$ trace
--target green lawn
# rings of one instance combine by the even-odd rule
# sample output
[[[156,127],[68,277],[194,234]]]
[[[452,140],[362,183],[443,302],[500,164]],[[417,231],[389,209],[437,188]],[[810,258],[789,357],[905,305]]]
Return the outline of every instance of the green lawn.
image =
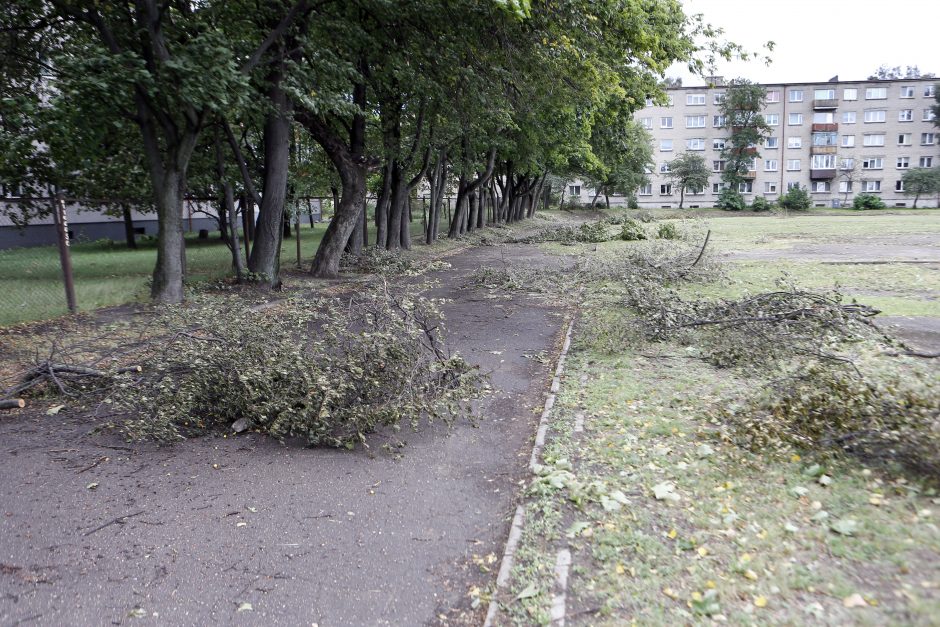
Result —
[[[156,259],[155,240],[141,241],[137,250],[128,249],[124,244],[107,240],[72,245],[72,257],[78,306],[83,311],[134,301],[147,296],[147,287]],[[0,250],[0,291],[3,295],[0,305],[0,326],[26,321],[52,318],[67,313],[57,247],[52,246]],[[199,240],[194,233],[186,237],[188,280],[191,284],[222,278],[231,273],[231,254],[216,232],[207,240]],[[305,224],[301,230],[302,258],[307,261],[314,255],[327,225],[319,224],[312,229]],[[296,267],[296,248],[292,237],[282,248],[282,266]]]

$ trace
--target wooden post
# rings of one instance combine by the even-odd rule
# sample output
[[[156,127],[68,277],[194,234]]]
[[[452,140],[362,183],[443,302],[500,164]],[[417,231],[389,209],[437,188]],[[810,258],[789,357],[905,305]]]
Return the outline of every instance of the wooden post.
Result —
[[[57,194],[54,203],[54,218],[57,234],[57,240],[60,256],[60,263],[63,273],[63,278],[68,309],[72,314],[77,311],[72,264],[70,254],[70,244],[67,226],[66,206],[62,194]]]
[[[301,249],[301,235],[300,230],[301,228],[300,211],[299,201],[298,200],[297,210],[295,218],[295,229],[296,251],[297,265],[299,270],[302,268]]]

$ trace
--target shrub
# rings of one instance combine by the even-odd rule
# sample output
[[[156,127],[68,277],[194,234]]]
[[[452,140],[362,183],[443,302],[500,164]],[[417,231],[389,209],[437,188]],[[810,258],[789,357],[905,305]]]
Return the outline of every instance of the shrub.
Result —
[[[158,323],[170,333],[134,356],[143,367],[143,374],[121,379],[104,402],[129,418],[114,426],[132,439],[174,440],[211,431],[228,430],[234,423],[278,438],[302,437],[311,445],[353,447],[382,424],[398,429],[403,422],[417,426],[421,418],[453,418],[475,377],[467,363],[444,350],[434,303],[409,292],[397,299],[381,288],[367,290],[349,299],[292,299],[258,313],[240,298],[203,297],[186,306],[167,309]]]
[[[631,195],[628,200],[628,208],[631,209],[639,209],[639,205],[636,197],[632,195]]]
[[[612,225],[622,225],[627,221],[631,219],[626,211],[621,211],[610,215],[604,220],[609,224]]]
[[[658,228],[656,237],[659,239],[673,240],[680,239],[680,234],[675,224],[671,222],[660,223]]]
[[[643,223],[650,223],[656,220],[655,216],[651,213],[647,211],[643,211],[635,215],[636,219]]]
[[[757,196],[753,201],[751,205],[751,210],[755,212],[764,212],[773,210],[774,205],[762,196]]]
[[[781,198],[779,203],[782,208],[789,210],[808,210],[812,204],[808,191],[804,187],[797,186],[789,190]]]
[[[794,449],[810,449],[851,453],[870,462],[897,463],[909,470],[934,479],[940,478],[940,393],[935,376],[921,370],[907,371],[902,375],[896,372],[881,372],[873,376],[861,377],[856,372],[817,363],[805,369],[800,376],[770,385],[755,399],[741,406],[729,406],[718,411],[727,426],[726,437],[753,450],[775,450],[786,453]]]
[[[624,241],[633,241],[646,240],[647,238],[645,231],[641,224],[634,220],[629,219],[623,223],[622,229],[619,238]]]
[[[863,210],[884,209],[886,206],[881,197],[871,194],[861,193],[853,199],[853,208],[857,210]]]
[[[578,242],[589,243],[597,243],[609,241],[611,237],[608,227],[607,221],[598,221],[596,222],[585,223],[580,225],[576,238]]]
[[[720,191],[717,203],[718,207],[726,210],[735,211],[742,211],[747,208],[745,200],[741,193],[736,190],[729,188],[725,188]]]

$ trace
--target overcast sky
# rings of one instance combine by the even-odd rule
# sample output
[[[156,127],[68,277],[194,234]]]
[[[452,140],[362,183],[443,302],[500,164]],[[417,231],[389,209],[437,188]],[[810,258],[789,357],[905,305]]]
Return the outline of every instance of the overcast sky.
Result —
[[[757,61],[747,62],[719,63],[717,74],[727,78],[743,77],[760,83],[825,81],[837,74],[841,80],[863,80],[881,65],[898,66],[917,65],[923,73],[932,72],[940,76],[940,49],[937,32],[940,21],[940,0],[681,0],[687,14],[703,13],[706,21],[724,28],[727,39],[743,45],[747,50],[758,50],[768,39],[776,42],[771,65],[766,66]],[[684,67],[674,67],[666,76],[682,76],[685,85],[701,85],[703,81],[691,76]]]

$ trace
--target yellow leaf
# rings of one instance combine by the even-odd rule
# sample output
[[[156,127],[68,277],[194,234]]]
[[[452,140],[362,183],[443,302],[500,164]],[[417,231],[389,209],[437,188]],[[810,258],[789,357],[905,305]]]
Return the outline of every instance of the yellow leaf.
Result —
[[[672,599],[677,599],[677,595],[671,588],[667,587],[662,590],[663,594]]]
[[[625,573],[625,569],[624,568],[621,564],[617,564],[615,568],[616,574],[621,575]]]
[[[751,561],[752,557],[749,553],[743,553],[740,557],[740,561],[743,563],[747,563]]]
[[[757,580],[758,576],[755,571],[751,570],[752,569],[747,569],[744,574],[747,579],[753,580]]]
[[[697,592],[693,592],[691,596],[692,600],[697,602],[702,600],[703,596],[701,593],[696,591]]]
[[[759,608],[763,608],[767,606],[768,600],[763,596],[758,596],[754,598],[754,605]]]
[[[795,454],[791,456],[791,462],[795,462],[794,463],[801,461],[801,456],[797,454]]]
[[[847,608],[862,607],[867,607],[868,604],[863,597],[859,594],[855,593],[843,599],[843,606]]]
[[[713,589],[717,588],[716,587],[716,583],[712,580],[708,580],[706,583],[706,588]]]
[[[675,539],[677,536],[677,532],[675,529],[671,529],[668,533],[667,536],[671,539]]]
[[[705,547],[699,547],[697,551],[700,556],[704,557],[708,555],[708,549]]]

